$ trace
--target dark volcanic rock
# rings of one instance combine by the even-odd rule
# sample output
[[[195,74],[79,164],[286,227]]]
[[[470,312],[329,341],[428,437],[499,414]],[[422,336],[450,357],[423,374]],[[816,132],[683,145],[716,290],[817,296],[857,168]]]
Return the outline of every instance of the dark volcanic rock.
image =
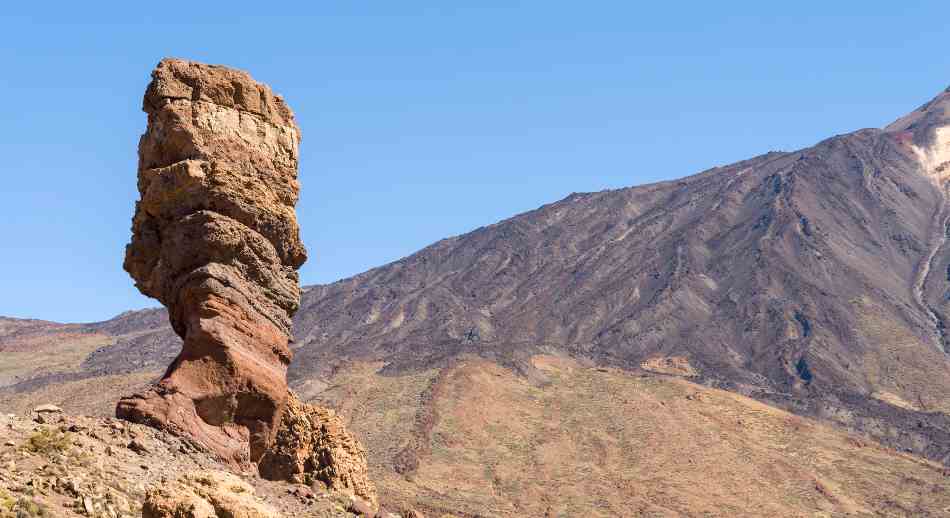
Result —
[[[580,194],[460,237],[444,240],[410,257],[332,285],[314,287],[304,296],[296,330],[301,352],[290,378],[305,376],[314,367],[341,357],[377,357],[399,369],[414,368],[465,352],[496,355],[517,362],[520,357],[551,346],[612,364],[636,367],[649,357],[683,355],[706,376],[785,391],[802,384],[806,364],[811,388],[832,387],[863,391],[869,388],[858,365],[872,344],[858,332],[871,309],[861,307],[864,296],[891,326],[907,331],[920,343],[916,351],[939,365],[945,362],[928,316],[914,307],[912,284],[934,231],[933,214],[944,198],[941,190],[922,172],[913,152],[891,133],[866,129],[796,153],[773,153],[677,181],[601,193]]]
[[[86,357],[81,366],[83,370],[113,374],[122,374],[144,370],[164,369],[181,353],[181,339],[168,327],[166,315],[166,323],[162,328],[145,331],[119,335],[114,344],[97,350]]]

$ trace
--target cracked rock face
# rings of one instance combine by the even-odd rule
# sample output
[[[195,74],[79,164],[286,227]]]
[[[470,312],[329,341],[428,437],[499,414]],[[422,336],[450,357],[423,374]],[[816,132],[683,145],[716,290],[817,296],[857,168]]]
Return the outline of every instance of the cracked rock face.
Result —
[[[365,449],[347,430],[341,417],[330,410],[299,402],[295,395],[291,395],[274,444],[259,462],[259,469],[262,477],[274,480],[284,480],[308,484],[318,480],[331,489],[351,492],[375,506],[378,502],[375,487],[368,477]]]
[[[256,463],[273,441],[288,398],[286,371],[292,357],[289,347],[291,317],[299,306],[300,290],[296,271],[307,260],[294,211],[300,189],[297,177],[299,133],[293,114],[282,99],[242,71],[167,58],[154,70],[142,106],[148,117],[148,127],[139,144],[138,186],[141,197],[136,209],[124,265],[141,292],[160,301],[168,308],[173,329],[184,339],[183,349],[157,385],[147,393],[122,399],[117,406],[117,416],[190,436],[236,466]]]

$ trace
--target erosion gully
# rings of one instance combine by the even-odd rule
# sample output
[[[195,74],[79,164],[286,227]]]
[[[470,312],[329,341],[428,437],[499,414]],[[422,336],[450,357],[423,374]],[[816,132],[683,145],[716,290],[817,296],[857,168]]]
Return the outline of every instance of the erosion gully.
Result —
[[[948,210],[948,189],[950,182],[944,181],[941,186],[942,195],[938,206],[935,210],[930,232],[929,249],[926,255],[917,269],[912,292],[916,303],[929,318],[934,328],[934,336],[938,349],[946,353],[946,343],[947,333],[944,320],[925,299],[924,288],[928,279],[934,261],[938,253],[947,242],[947,226],[950,221],[950,210]]]

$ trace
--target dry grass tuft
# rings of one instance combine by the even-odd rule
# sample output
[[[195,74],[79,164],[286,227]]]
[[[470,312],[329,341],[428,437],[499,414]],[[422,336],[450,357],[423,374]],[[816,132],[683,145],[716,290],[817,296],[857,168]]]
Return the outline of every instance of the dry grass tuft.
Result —
[[[23,447],[29,451],[47,456],[56,453],[65,453],[72,445],[71,433],[56,430],[51,428],[43,428],[29,438],[27,442]]]

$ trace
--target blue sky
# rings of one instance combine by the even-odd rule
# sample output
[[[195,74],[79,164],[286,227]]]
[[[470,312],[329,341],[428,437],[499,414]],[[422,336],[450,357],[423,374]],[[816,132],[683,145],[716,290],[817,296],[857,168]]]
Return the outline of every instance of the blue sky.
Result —
[[[304,284],[331,282],[395,260],[443,237],[460,234],[577,192],[601,190],[675,178],[772,150],[802,148],[833,134],[885,124],[920,105],[950,83],[950,61],[945,32],[950,6],[947,2],[740,2],[522,1],[444,2],[323,1],[259,3],[20,2],[5,4],[0,16],[0,149],[3,187],[0,191],[0,315],[67,321],[102,321],[124,310],[158,305],[138,294],[121,265],[135,199],[136,145],[146,121],[139,105],[152,68],[165,55],[241,67],[285,96],[302,127],[300,223],[312,259],[300,271]]]

